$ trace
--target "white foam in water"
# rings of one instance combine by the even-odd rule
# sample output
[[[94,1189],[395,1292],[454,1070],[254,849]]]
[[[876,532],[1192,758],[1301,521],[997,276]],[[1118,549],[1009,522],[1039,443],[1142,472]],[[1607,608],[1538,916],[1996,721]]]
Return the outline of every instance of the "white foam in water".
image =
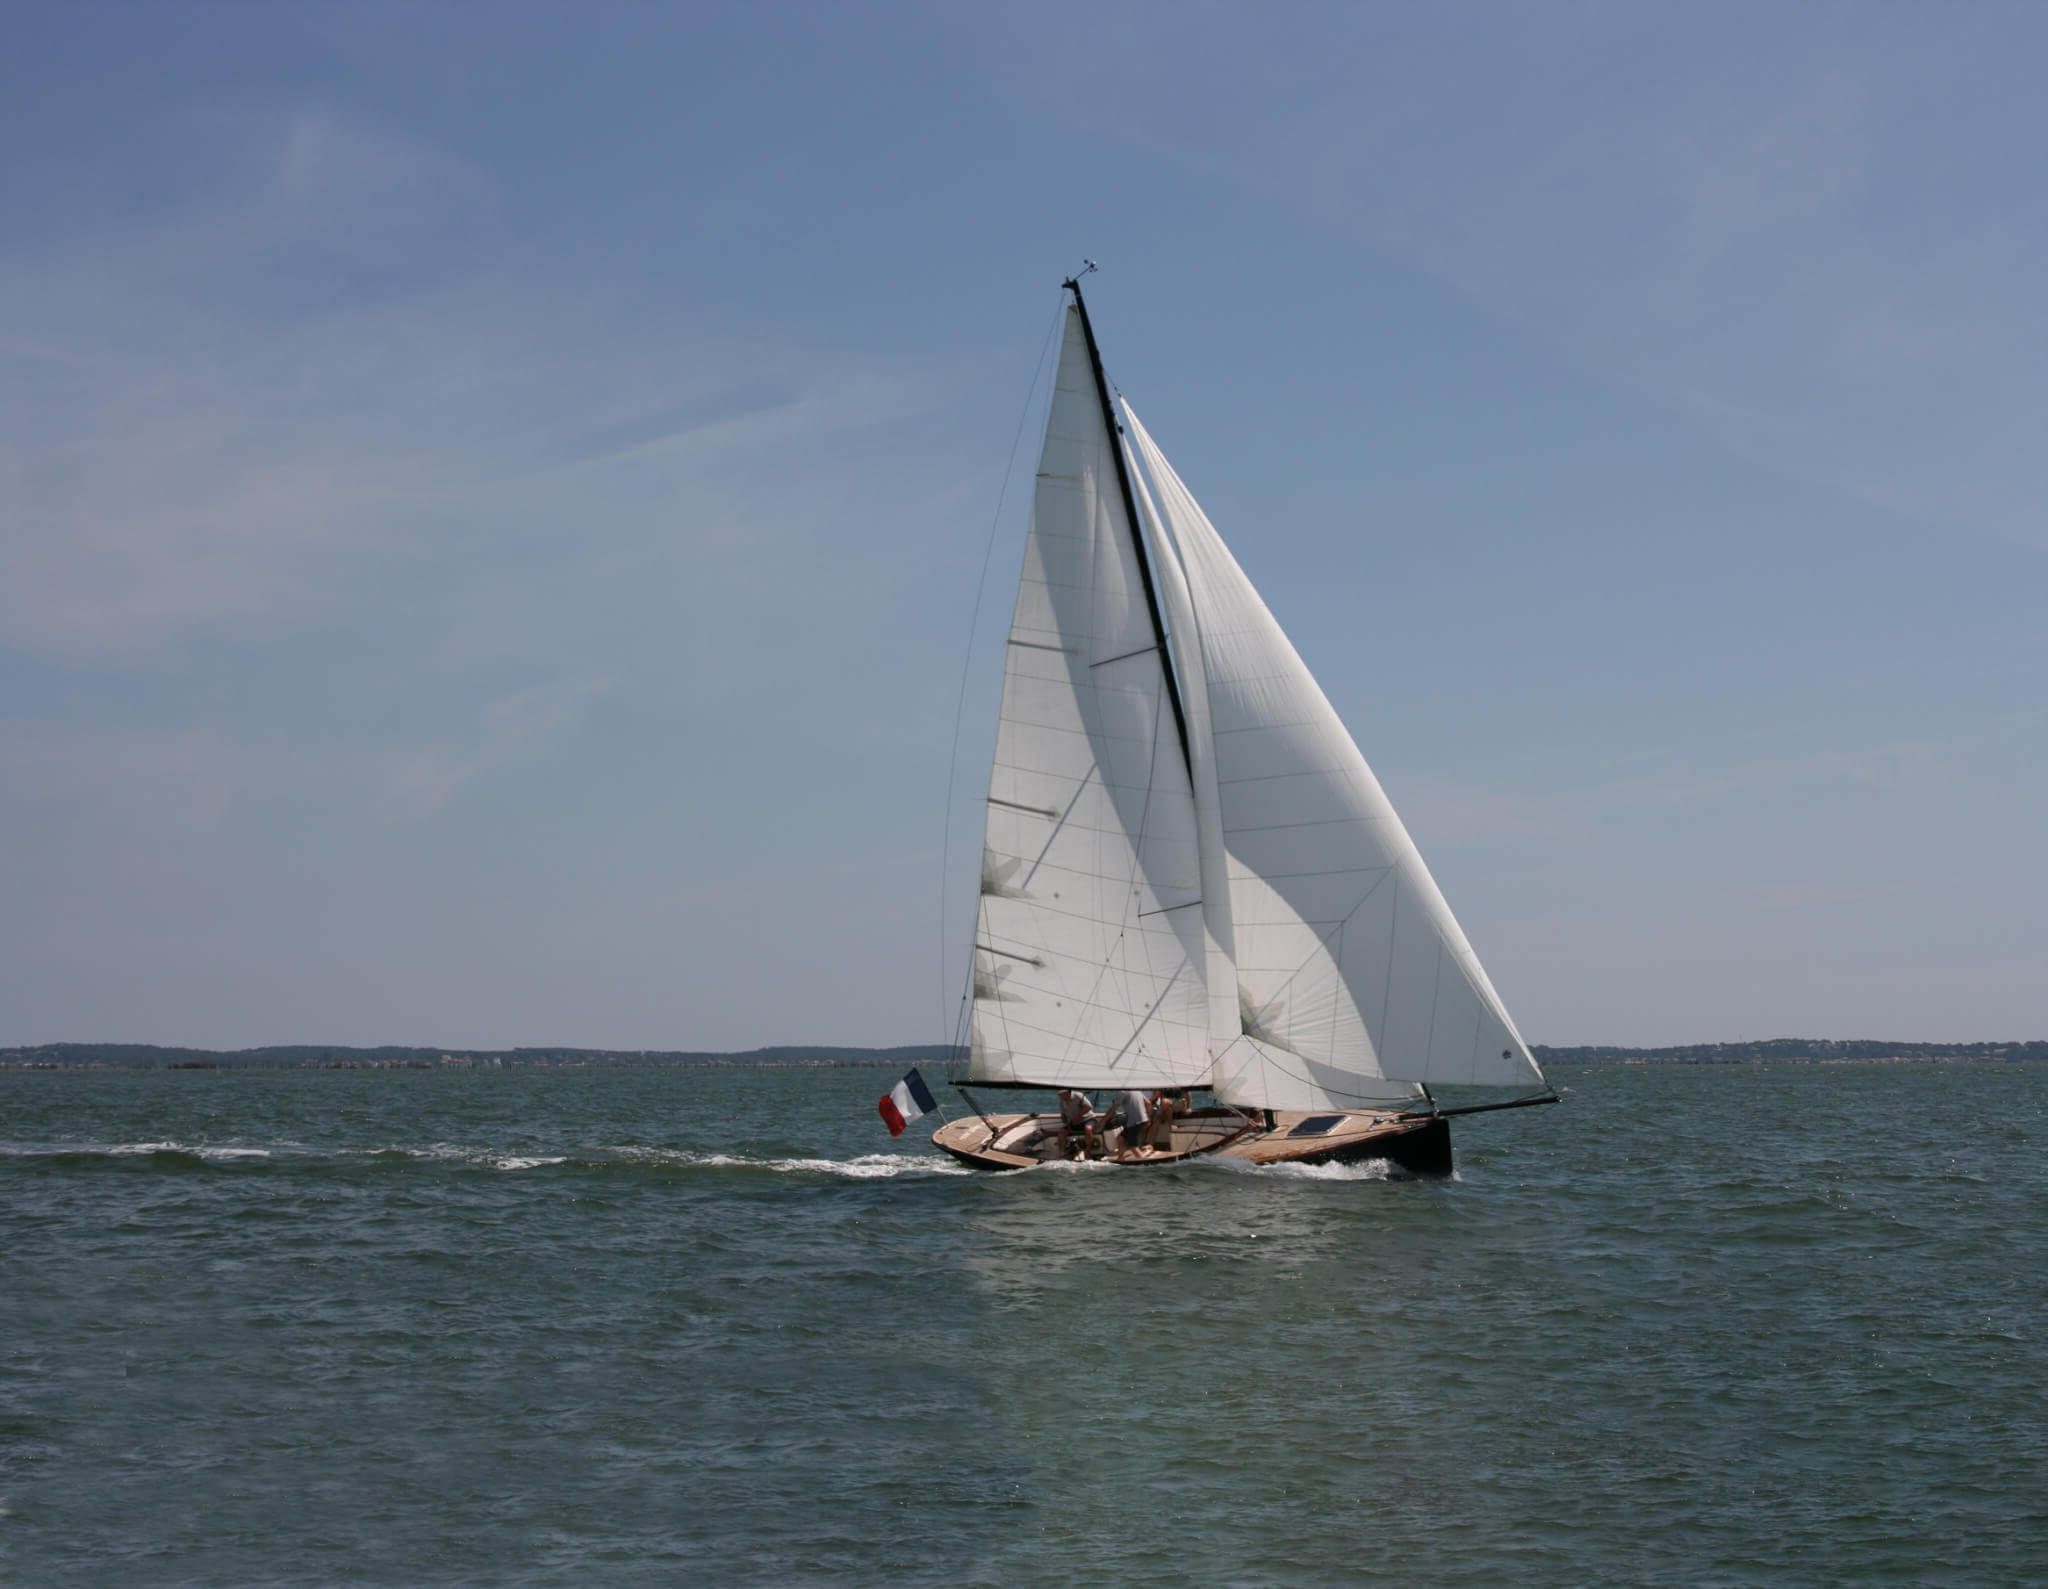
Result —
[[[855,1179],[883,1179],[906,1175],[965,1175],[973,1172],[948,1160],[876,1153],[845,1160],[818,1158],[762,1158],[635,1145],[623,1145],[585,1150],[601,1156],[594,1165],[613,1159],[620,1163],[689,1168],[760,1170],[773,1173],[826,1174]],[[570,1163],[569,1155],[521,1155],[445,1142],[418,1148],[390,1146],[353,1151],[375,1156],[438,1160],[511,1171],[525,1170]]]
[[[753,1158],[740,1155],[620,1145],[593,1151],[621,1162],[666,1165],[681,1168],[752,1169],[774,1173],[834,1175],[852,1179],[885,1179],[909,1175],[970,1175],[974,1172],[947,1159],[876,1152],[842,1160],[822,1158]],[[126,1157],[178,1152],[214,1162],[273,1158],[272,1148],[202,1145],[165,1140],[108,1144],[84,1143],[0,1143],[0,1156],[29,1157],[79,1154]],[[508,1171],[523,1171],[569,1163],[570,1155],[519,1154],[447,1141],[419,1147],[394,1145],[327,1150],[343,1157],[428,1160]]]
[[[969,1170],[951,1161],[880,1153],[863,1155],[847,1160],[808,1158],[778,1159],[752,1159],[740,1156],[721,1154],[701,1155],[685,1153],[677,1155],[674,1162],[708,1167],[761,1169],[781,1173],[807,1173],[830,1174],[859,1179],[879,1179],[911,1174],[972,1174]]]
[[[147,1142],[103,1144],[84,1143],[9,1144],[0,1150],[9,1156],[26,1158],[71,1155],[126,1157],[165,1153],[181,1153],[212,1161],[272,1157],[271,1149],[243,1147],[189,1144],[166,1140]]]
[[[1205,1167],[1268,1178],[1317,1180],[1322,1181],[1384,1181],[1391,1178],[1393,1167],[1389,1160],[1380,1159],[1355,1162],[1318,1164],[1288,1163],[1261,1165],[1238,1160],[1216,1158],[1192,1161]]]
[[[831,1174],[856,1179],[881,1179],[907,1175],[964,1175],[974,1173],[952,1161],[928,1157],[879,1153],[862,1155],[846,1160],[815,1158],[753,1158],[741,1155],[625,1145],[600,1150],[617,1156],[621,1161],[685,1168],[750,1169],[779,1173]]]
[[[387,1146],[364,1150],[349,1150],[368,1154],[373,1157],[399,1157],[459,1163],[494,1169],[516,1171],[556,1165],[567,1162],[567,1155],[521,1155],[504,1153],[497,1150],[447,1142],[439,1142],[420,1148]]]
[[[1327,1181],[1383,1181],[1390,1178],[1393,1168],[1389,1161],[1382,1159],[1354,1163],[1298,1164],[1281,1164],[1257,1167],[1260,1171],[1284,1178],[1296,1178]]]

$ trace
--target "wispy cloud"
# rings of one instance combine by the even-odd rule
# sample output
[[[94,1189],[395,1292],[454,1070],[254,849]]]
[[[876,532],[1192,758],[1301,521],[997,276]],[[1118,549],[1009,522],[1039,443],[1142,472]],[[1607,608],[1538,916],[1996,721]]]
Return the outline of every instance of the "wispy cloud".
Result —
[[[906,375],[786,345],[771,334],[671,314],[656,338],[600,302],[564,298],[452,239],[450,217],[487,215],[493,199],[481,177],[420,142],[321,111],[235,126],[263,150],[230,186],[113,229],[0,255],[0,644],[61,663],[136,656],[222,627],[242,635],[340,619],[368,582],[548,512],[570,532],[601,516],[610,532],[718,537],[720,522],[760,520],[776,511],[761,496],[797,486],[774,452],[893,422],[913,407]],[[496,579],[504,570],[477,562],[472,577]]]
[[[28,804],[48,803],[141,831],[217,832],[238,819],[274,806],[344,808],[379,820],[413,821],[441,809],[472,783],[498,772],[541,762],[558,751],[595,702],[619,686],[614,677],[586,675],[558,679],[493,696],[466,714],[465,720],[433,738],[278,738],[214,724],[168,727],[102,722],[0,721],[0,796]]]
[[[236,128],[262,152],[229,192],[0,256],[0,411],[8,434],[0,470],[0,643],[56,658],[138,650],[210,622],[256,617],[303,599],[333,550],[373,533],[387,504],[429,485],[447,462],[395,424],[359,299],[326,280],[327,307],[313,316],[283,311],[295,283],[336,265],[392,267],[437,209],[454,208],[465,181],[455,164],[417,145],[312,112]]]
[[[1123,46],[1079,52],[1019,42],[1020,94],[1053,95],[1129,148],[1270,195],[1422,269],[1528,335],[1657,399],[1711,435],[1797,476],[1925,527],[2048,546],[2038,505],[2048,493],[2048,454],[2033,442],[2048,417],[2048,319],[2035,284],[2044,236],[2029,152],[2035,142],[2028,77],[2048,34],[2033,11],[1702,11],[1596,5],[1484,12],[1484,27],[1447,13],[1356,12],[1334,32],[1302,30],[1225,82],[1212,65],[1235,16],[1197,9],[1166,34],[1136,5],[1110,10],[1101,23]],[[1269,92],[1284,71],[1292,92]]]
[[[578,723],[592,701],[617,687],[618,679],[605,677],[564,679],[502,695],[483,706],[474,729],[460,745],[440,747],[406,758],[390,775],[389,792],[402,809],[419,814],[438,809],[468,783],[489,773],[542,760],[554,752],[565,735]]]
[[[121,810],[131,822],[147,812],[152,825],[199,832],[216,830],[234,807],[279,791],[279,774],[308,789],[320,776],[318,768],[272,761],[264,771],[247,748],[215,728],[116,728],[17,721],[0,726],[0,791],[17,802],[50,802],[75,811]]]

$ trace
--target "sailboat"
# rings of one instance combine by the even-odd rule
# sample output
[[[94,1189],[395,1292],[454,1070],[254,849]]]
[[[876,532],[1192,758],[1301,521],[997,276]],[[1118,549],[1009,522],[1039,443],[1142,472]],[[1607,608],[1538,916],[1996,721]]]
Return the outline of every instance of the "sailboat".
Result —
[[[1382,1161],[1413,1176],[1451,1173],[1450,1116],[1557,1101],[1385,793],[1331,705],[1204,512],[1130,406],[1108,383],[1079,278],[1072,278],[1005,666],[964,1015],[967,1113],[932,1134],[938,1148],[973,1167],[1010,1170],[1077,1158],[1155,1166],[1210,1156],[1259,1164]],[[1440,1106],[1434,1087],[1542,1085],[1544,1091],[1492,1103]],[[1059,1110],[1031,1113],[993,1111],[980,1095],[1002,1088],[1060,1092]]]

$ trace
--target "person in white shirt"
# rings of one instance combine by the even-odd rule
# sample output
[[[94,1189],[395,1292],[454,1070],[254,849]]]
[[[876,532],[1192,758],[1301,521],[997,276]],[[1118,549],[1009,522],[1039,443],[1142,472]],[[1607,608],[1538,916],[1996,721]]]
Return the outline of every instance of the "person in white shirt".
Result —
[[[1122,1144],[1127,1151],[1144,1146],[1147,1126],[1151,1116],[1151,1095],[1139,1089],[1129,1089],[1122,1094],[1120,1109],[1123,1127]]]
[[[1058,1093],[1060,1115],[1068,1156],[1072,1158],[1088,1158],[1095,1143],[1096,1130],[1093,1106],[1086,1094],[1076,1090],[1063,1088]]]

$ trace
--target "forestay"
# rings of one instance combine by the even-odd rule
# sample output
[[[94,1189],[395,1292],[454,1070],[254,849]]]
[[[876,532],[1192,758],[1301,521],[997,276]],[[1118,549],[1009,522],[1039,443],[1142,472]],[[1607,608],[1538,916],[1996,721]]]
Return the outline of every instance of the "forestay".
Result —
[[[1187,764],[1167,692],[1165,662],[1143,586],[1079,314],[1068,311],[1008,651],[990,790],[972,978],[970,1075],[975,1079],[1089,1087],[1199,1085],[1211,1079],[1199,858]]]
[[[1356,1107],[1412,1095],[1412,1084],[1541,1082],[1540,1072],[1396,813],[1335,711],[1187,488],[1125,404],[1123,412],[1153,507],[1177,551],[1194,633],[1175,632],[1184,697],[1196,699],[1213,758],[1216,818],[1207,831],[1221,834],[1228,888],[1227,941],[1234,964],[1242,1037],[1219,1050],[1214,1086],[1224,1101],[1274,1108]]]

